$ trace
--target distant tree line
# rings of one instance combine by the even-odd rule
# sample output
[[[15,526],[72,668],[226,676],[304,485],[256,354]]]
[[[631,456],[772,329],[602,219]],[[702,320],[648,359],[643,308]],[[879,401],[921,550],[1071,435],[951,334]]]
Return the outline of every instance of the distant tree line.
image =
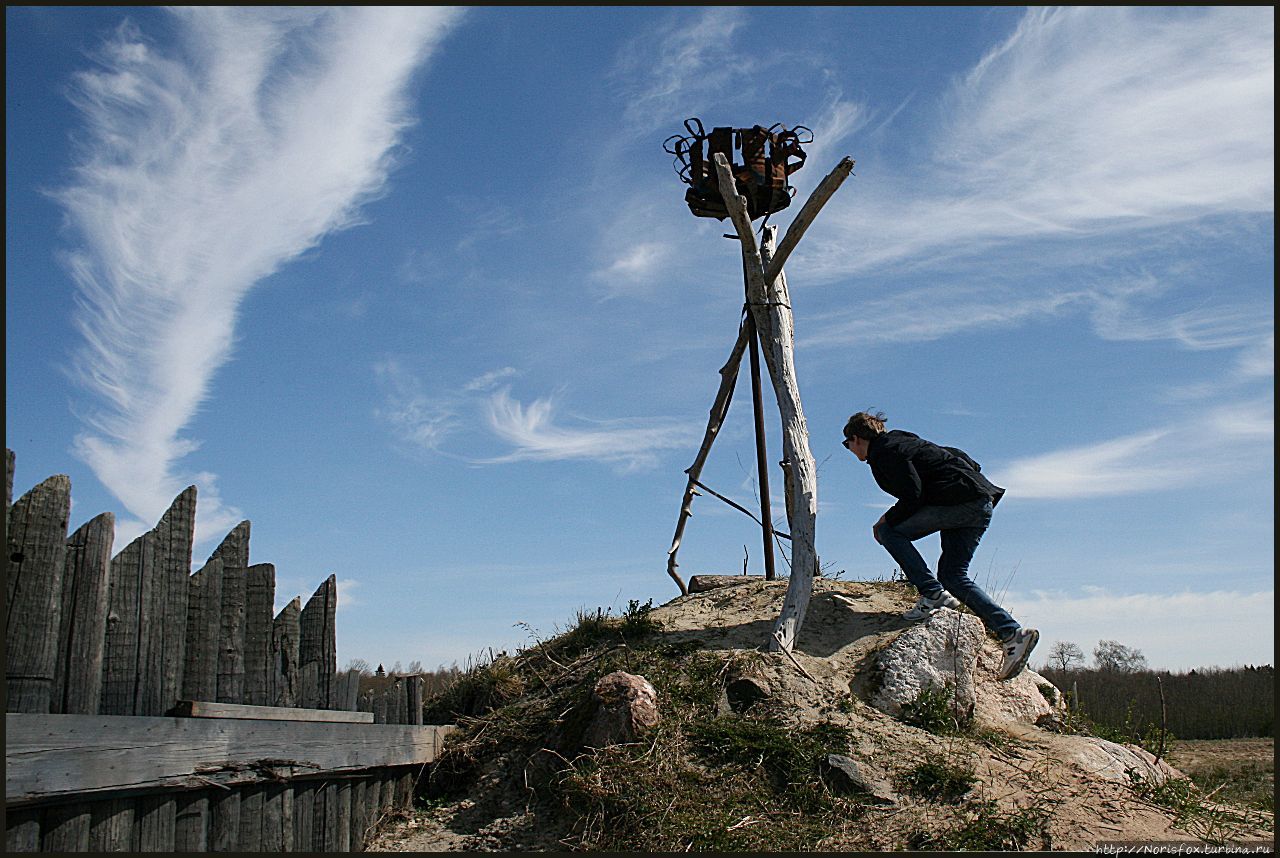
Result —
[[[1180,672],[1150,670],[1141,652],[1113,641],[1101,641],[1094,651],[1093,667],[1085,667],[1083,652],[1073,642],[1059,642],[1049,651],[1047,663],[1037,671],[1065,694],[1069,705],[1094,723],[1136,739],[1162,727],[1162,692],[1165,729],[1177,739],[1215,739],[1274,737],[1275,686],[1273,665],[1221,668],[1213,667]]]
[[[436,670],[426,670],[421,661],[416,660],[403,667],[401,662],[397,661],[388,669],[381,664],[372,668],[367,660],[357,658],[349,661],[344,670],[358,670],[360,674],[359,692],[382,691],[398,677],[416,675],[423,677],[423,687],[422,691],[424,699],[441,693],[467,672],[456,664],[447,667],[441,664]]]

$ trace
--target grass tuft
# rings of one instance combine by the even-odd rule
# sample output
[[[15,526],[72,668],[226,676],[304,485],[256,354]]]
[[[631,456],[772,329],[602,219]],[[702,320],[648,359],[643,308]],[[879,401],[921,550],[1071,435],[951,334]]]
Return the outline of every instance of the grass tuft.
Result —
[[[965,734],[972,726],[971,716],[960,716],[956,714],[954,687],[948,682],[942,689],[928,688],[921,691],[914,700],[903,703],[898,718],[907,724],[940,736],[952,736]]]
[[[1051,814],[1042,804],[1005,811],[994,801],[988,800],[972,803],[964,821],[939,831],[919,831],[908,840],[909,848],[922,851],[1025,851],[1047,844],[1046,828]]]
[[[930,801],[945,803],[956,803],[966,795],[978,780],[972,769],[946,762],[929,761],[919,765],[900,778],[900,789]]]

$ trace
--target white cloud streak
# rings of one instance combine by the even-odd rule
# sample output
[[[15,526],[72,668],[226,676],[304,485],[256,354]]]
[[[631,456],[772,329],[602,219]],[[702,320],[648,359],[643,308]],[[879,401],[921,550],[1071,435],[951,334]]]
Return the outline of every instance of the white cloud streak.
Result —
[[[547,461],[586,460],[614,464],[627,471],[651,467],[658,462],[657,453],[666,449],[687,448],[695,439],[699,429],[691,424],[668,421],[605,421],[589,427],[572,428],[556,424],[554,400],[547,397],[537,399],[527,406],[511,397],[507,389],[494,392],[488,402],[488,421],[491,429],[501,438],[515,447],[512,453],[486,461],[493,464],[526,460]]]
[[[1274,419],[1271,401],[1233,403],[1194,416],[1179,424],[1030,457],[993,470],[993,480],[1009,489],[1011,497],[1030,499],[1073,499],[1123,495],[1176,489],[1209,475],[1227,473],[1264,461],[1274,442]]]
[[[831,279],[908,264],[941,264],[1016,240],[1091,237],[1104,230],[1158,228],[1215,215],[1268,213],[1274,209],[1274,15],[1263,7],[1085,7],[1030,10],[1013,35],[990,53],[957,85],[947,103],[931,162],[905,176],[879,176],[865,165],[857,193],[834,200],[824,214],[824,229],[808,239],[792,267],[804,267],[806,278]]]
[[[87,127],[71,184],[57,193],[80,236],[68,263],[78,289],[76,324],[85,341],[74,362],[75,373],[100,404],[76,442],[77,452],[132,514],[153,522],[189,478],[201,486],[198,538],[208,538],[238,520],[239,512],[219,505],[208,474],[179,479],[176,463],[199,443],[180,436],[209,394],[210,380],[232,353],[238,306],[252,286],[335,231],[358,222],[360,205],[383,191],[392,162],[391,149],[410,120],[406,87],[459,14],[446,8],[416,7],[181,7],[171,11],[184,51],[166,55],[126,22],[102,49],[100,69],[76,76],[72,95]]]
[[[626,124],[637,134],[676,124],[672,131],[679,129],[678,123],[691,116],[699,116],[719,101],[734,76],[745,77],[748,67],[741,62],[732,40],[735,32],[745,24],[743,11],[728,7],[710,7],[699,11],[695,17],[680,15],[655,32],[633,42],[620,60],[615,75],[623,84],[627,101],[624,117]]]

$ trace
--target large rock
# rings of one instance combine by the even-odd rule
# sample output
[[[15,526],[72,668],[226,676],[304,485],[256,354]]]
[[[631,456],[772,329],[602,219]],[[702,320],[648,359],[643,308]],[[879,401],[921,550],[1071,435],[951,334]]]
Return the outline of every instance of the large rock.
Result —
[[[582,746],[598,748],[634,741],[648,728],[656,725],[659,719],[656,690],[644,677],[621,671],[616,671],[601,678],[593,689],[594,712],[583,734]]]
[[[1134,745],[1120,744],[1093,736],[1077,736],[1072,744],[1074,751],[1070,761],[1090,774],[1128,784],[1131,779],[1130,772],[1151,783],[1161,783],[1168,779],[1185,777],[1181,772],[1142,748]]]
[[[897,716],[905,704],[914,701],[925,691],[947,691],[949,704],[954,716],[961,720],[973,719],[993,725],[1013,720],[1033,723],[1041,716],[1059,711],[1062,697],[1048,680],[1028,669],[1012,680],[999,683],[996,678],[1002,659],[1001,651],[975,616],[943,608],[927,620],[904,631],[876,657],[876,667],[883,680],[870,702],[879,710]]]
[[[863,770],[854,760],[847,756],[838,754],[828,754],[819,761],[819,772],[826,783],[837,793],[858,795],[879,803],[896,804],[901,798],[887,781]]]

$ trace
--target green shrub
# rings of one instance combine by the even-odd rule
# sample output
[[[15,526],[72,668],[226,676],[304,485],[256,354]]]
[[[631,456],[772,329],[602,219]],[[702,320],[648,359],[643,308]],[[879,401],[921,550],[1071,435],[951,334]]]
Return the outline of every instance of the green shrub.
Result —
[[[921,691],[914,700],[903,703],[898,718],[907,724],[937,735],[945,736],[962,734],[972,726],[971,718],[957,716],[954,706],[955,696],[953,685],[948,683],[941,689],[928,688]]]
[[[912,794],[934,802],[953,803],[959,801],[971,788],[977,780],[973,770],[943,762],[928,761],[919,765],[900,779],[900,788]]]

